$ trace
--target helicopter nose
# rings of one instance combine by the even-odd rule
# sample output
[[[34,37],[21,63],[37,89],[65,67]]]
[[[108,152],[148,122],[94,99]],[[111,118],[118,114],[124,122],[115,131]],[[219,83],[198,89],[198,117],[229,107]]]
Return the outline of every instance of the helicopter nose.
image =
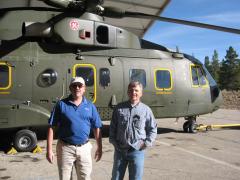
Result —
[[[220,90],[217,86],[214,86],[210,88],[211,94],[212,107],[213,111],[215,111],[220,108],[220,107],[223,103],[223,99],[222,94]]]

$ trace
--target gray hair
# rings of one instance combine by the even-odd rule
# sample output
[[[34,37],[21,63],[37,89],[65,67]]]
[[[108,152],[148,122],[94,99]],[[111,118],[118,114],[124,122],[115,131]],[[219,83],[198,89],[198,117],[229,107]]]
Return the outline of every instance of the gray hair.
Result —
[[[143,86],[141,82],[137,81],[131,81],[128,86],[128,90],[133,87],[139,86],[141,89],[142,90],[143,90]]]

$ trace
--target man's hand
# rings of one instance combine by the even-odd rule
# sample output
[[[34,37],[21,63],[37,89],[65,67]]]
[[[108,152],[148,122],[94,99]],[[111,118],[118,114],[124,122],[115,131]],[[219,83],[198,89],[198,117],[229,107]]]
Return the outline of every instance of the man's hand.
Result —
[[[141,145],[140,150],[142,150],[146,149],[147,146],[146,145],[144,141],[143,141]]]
[[[97,163],[101,158],[102,156],[102,137],[100,128],[95,128],[94,131],[94,135],[96,140],[97,148],[96,152],[95,153],[95,159]]]
[[[101,158],[102,156],[102,148],[97,148],[97,149],[95,153],[95,159],[97,163]]]
[[[47,152],[46,156],[47,160],[51,163],[53,163],[54,155],[53,151],[52,150],[53,137],[54,133],[53,127],[50,126],[48,129],[47,142]]]
[[[53,162],[54,157],[54,153],[51,151],[49,152],[47,152],[46,157],[48,161],[48,162],[52,164]]]

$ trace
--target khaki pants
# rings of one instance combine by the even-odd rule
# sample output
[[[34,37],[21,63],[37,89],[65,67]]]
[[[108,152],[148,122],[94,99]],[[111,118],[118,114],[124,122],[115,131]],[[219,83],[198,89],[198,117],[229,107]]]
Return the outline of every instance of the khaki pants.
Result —
[[[57,160],[60,180],[69,180],[71,179],[73,166],[75,166],[78,179],[79,180],[89,180],[91,179],[90,174],[91,176],[92,166],[92,161],[91,152],[92,146],[90,142],[87,143],[81,146],[77,146],[71,145],[65,143],[60,140],[58,140],[57,147]]]

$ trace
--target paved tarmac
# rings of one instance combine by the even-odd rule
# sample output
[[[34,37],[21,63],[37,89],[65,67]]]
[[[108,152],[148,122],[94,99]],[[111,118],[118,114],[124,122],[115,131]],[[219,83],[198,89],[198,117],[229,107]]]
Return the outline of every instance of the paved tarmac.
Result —
[[[177,123],[174,119],[161,119],[157,120],[158,124],[158,135],[154,147],[147,150],[146,154],[144,174],[143,180],[229,180],[240,180],[240,128],[216,129],[209,131],[205,131],[194,134],[183,133],[182,128],[184,121],[181,117]],[[38,154],[28,153],[20,153],[13,155],[7,155],[0,151],[0,179],[15,180],[58,180],[58,175],[56,161],[53,165],[48,163],[45,158],[46,148],[46,141],[43,140],[38,142],[44,151]],[[110,180],[113,160],[113,147],[108,141],[108,126],[109,122],[104,122],[104,126],[103,149],[104,154],[101,161],[93,164],[92,180]],[[216,112],[198,117],[198,124],[240,124],[240,110],[227,110],[221,109]],[[127,173],[124,180],[128,180]],[[92,144],[94,145],[94,139],[91,139]],[[74,172],[74,180],[77,179]]]

